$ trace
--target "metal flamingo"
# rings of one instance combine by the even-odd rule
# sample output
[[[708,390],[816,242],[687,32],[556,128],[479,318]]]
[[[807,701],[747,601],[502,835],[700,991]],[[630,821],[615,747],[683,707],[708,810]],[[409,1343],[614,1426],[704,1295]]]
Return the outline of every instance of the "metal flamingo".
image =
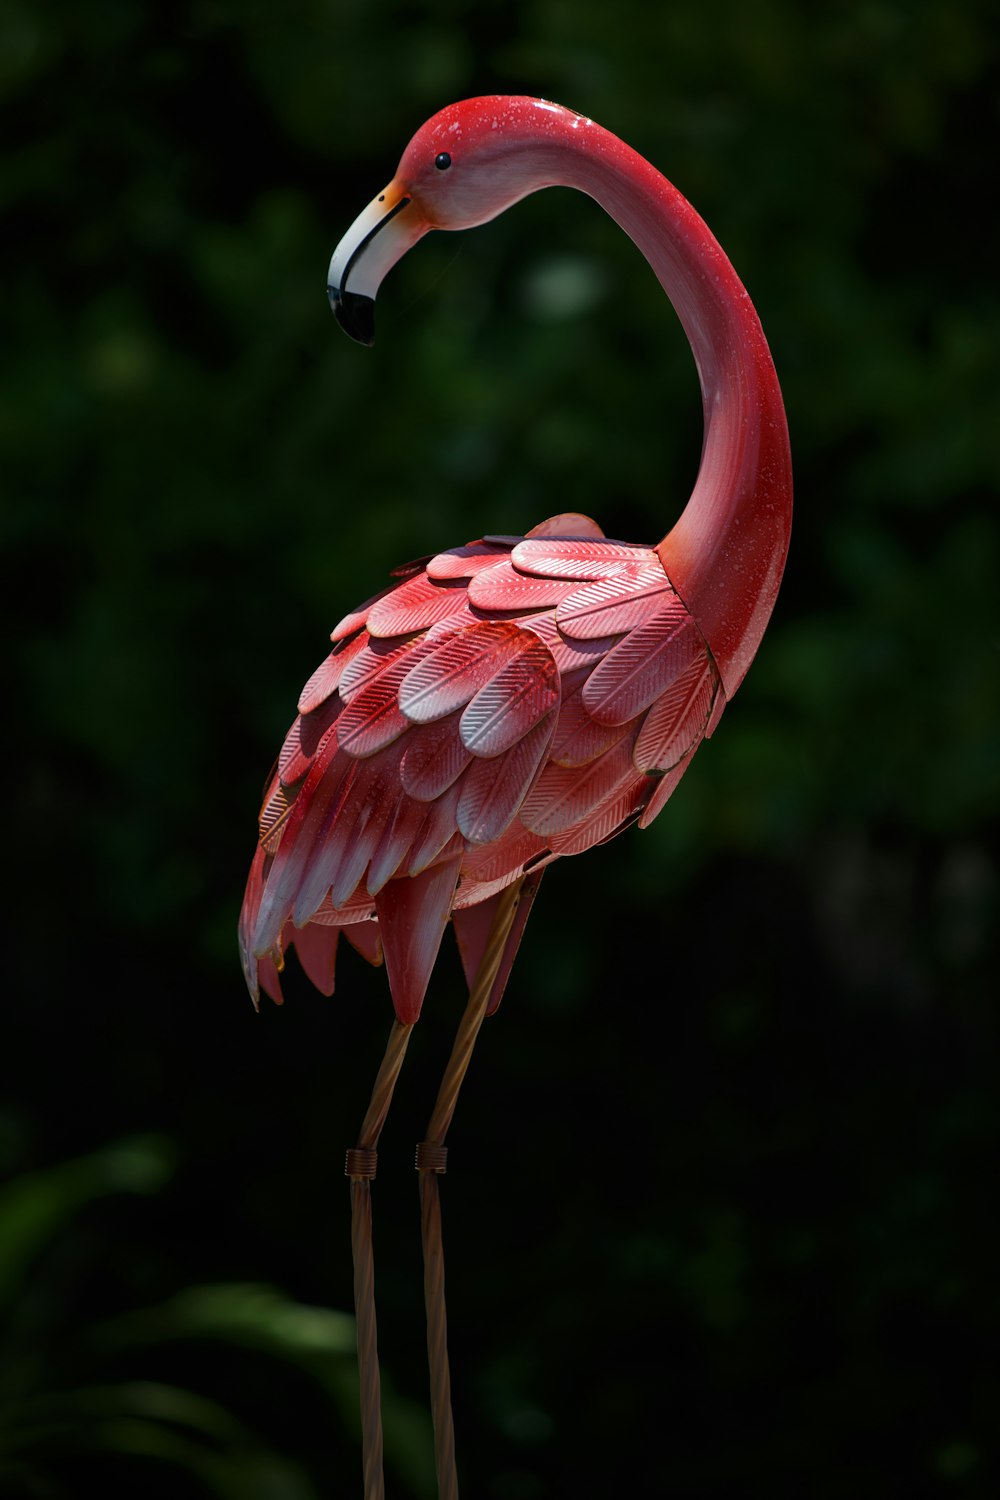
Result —
[[[244,969],[255,1002],[261,988],[281,1003],[280,972],[291,946],[313,984],[331,994],[340,934],[373,964],[384,959],[397,1018],[366,1122],[346,1165],[352,1184],[365,1435],[366,1496],[382,1494],[368,1196],[377,1142],[411,1026],[417,1020],[446,925],[453,924],[472,997],[426,1140],[419,1149],[438,1466],[442,1495],[457,1495],[447,1384],[437,1176],[444,1166],[444,1137],[479,1022],[499,1004],[544,867],[657,817],[750,666],[775,602],[789,541],[792,489],[787,429],[777,377],[757,315],[731,264],[702,220],[665,177],[615,136],[572,110],[531,98],[486,96],[443,109],[415,134],[391,183],[356,220],[335,251],[328,276],[331,305],[348,334],[371,343],[375,292],[392,265],[430,229],[458,230],[489,221],[521,198],[548,185],[572,186],[596,199],[636,243],[669,296],[691,343],[701,384],[705,424],[701,464],[694,490],[678,521],[656,545],[609,540],[594,521],[576,513],[554,516],[522,537],[490,534],[399,569],[388,587],[344,617],[332,633],[333,649],[306,685],[265,795],[239,930]]]

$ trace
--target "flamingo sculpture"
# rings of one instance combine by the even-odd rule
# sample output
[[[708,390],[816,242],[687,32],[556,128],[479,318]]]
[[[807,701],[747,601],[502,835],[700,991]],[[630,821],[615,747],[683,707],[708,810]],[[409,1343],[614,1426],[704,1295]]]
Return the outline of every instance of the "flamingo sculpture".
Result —
[[[576,513],[557,515],[522,536],[490,534],[397,569],[389,586],[344,617],[332,632],[333,649],[306,685],[265,795],[240,925],[244,970],[255,1003],[261,988],[281,1003],[280,971],[290,947],[317,988],[331,994],[340,934],[373,964],[384,959],[397,1018],[359,1141],[346,1162],[352,1185],[367,1496],[382,1494],[368,1196],[378,1137],[411,1027],[418,1017],[446,925],[452,923],[472,994],[426,1141],[418,1148],[438,1470],[442,1494],[457,1495],[447,1382],[437,1176],[445,1167],[443,1140],[479,1023],[500,1001],[543,868],[657,816],[745,676],[775,603],[788,546],[792,497],[789,445],[779,385],[759,320],[727,257],[702,220],[668,181],[627,145],[586,117],[541,99],[497,96],[464,101],[438,113],[414,135],[392,180],[350,227],[331,259],[328,295],[341,326],[360,343],[372,343],[374,296],[387,272],[429,229],[458,230],[485,223],[527,195],[549,185],[572,186],[596,199],[636,243],[665,289],[691,342],[702,390],[705,426],[702,459],[694,491],[676,524],[654,545],[607,539],[595,521]]]

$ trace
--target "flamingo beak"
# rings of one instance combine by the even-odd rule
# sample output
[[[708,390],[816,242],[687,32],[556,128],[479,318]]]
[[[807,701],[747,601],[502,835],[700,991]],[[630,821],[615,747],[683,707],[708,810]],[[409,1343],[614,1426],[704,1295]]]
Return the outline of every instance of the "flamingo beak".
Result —
[[[369,346],[374,343],[374,301],[379,285],[391,268],[431,227],[404,188],[394,180],[358,217],[338,244],[330,263],[327,291],[331,307],[341,326],[350,337]]]

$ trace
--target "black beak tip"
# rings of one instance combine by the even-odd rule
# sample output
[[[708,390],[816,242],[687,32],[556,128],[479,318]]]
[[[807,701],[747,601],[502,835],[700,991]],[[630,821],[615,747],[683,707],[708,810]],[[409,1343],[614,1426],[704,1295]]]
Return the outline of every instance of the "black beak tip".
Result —
[[[341,327],[353,340],[370,347],[374,342],[374,300],[366,295],[349,292],[342,292],[337,288],[328,286],[328,295],[331,307]]]

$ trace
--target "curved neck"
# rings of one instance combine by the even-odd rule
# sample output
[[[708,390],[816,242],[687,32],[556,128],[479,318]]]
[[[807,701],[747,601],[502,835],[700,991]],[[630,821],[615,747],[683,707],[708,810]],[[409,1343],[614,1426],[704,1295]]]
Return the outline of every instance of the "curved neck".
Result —
[[[644,159],[609,132],[572,112],[536,103],[531,141],[522,164],[534,180],[530,189],[558,183],[580,189],[598,201],[640,248],[670,299],[691,342],[702,390],[705,424],[702,458],[696,484],[682,515],[657,548],[667,574],[702,631],[718,665],[727,697],[732,695],[752,661],[775,602],[790,536],[792,492],[790,450],[780,388],[763,332],[748,295],[714,236],[681,194]]]

